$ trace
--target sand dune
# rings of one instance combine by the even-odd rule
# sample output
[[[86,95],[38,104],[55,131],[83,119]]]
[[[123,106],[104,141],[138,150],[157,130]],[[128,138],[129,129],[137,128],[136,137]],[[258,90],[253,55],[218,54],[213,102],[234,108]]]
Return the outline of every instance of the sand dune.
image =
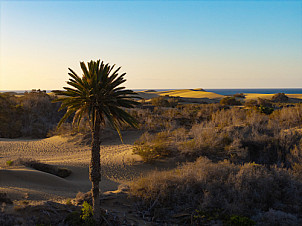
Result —
[[[267,94],[251,93],[244,93],[245,97],[245,101],[248,100],[261,98],[264,99],[270,99],[272,98],[274,94]]]
[[[12,139],[0,139],[0,191],[8,193],[9,197],[13,199],[21,199],[26,196],[32,200],[41,200],[73,198],[78,191],[85,192],[90,191],[91,185],[88,175],[88,169],[90,158],[90,146],[78,146],[73,142],[68,142],[67,138],[56,136],[49,138],[36,140]],[[101,188],[102,192],[116,190],[121,183],[125,183],[141,175],[161,167],[160,165],[155,165],[143,164],[140,157],[132,154],[132,143],[140,136],[140,132],[128,132],[124,136],[125,144],[121,144],[119,137],[105,141],[101,147],[101,155],[102,175]],[[16,166],[7,167],[5,163],[9,160],[14,160],[18,158],[31,158],[49,164],[65,167],[72,170],[72,174],[66,178],[62,178],[46,173],[24,167]]]
[[[90,146],[79,146],[74,142],[70,142],[67,137],[54,136],[54,137],[43,139],[0,139],[0,192],[6,192],[12,200],[19,200],[25,198],[31,200],[57,200],[69,198],[74,198],[78,192],[88,192],[91,188],[91,183],[89,179]],[[141,161],[141,157],[132,153],[133,145],[134,141],[140,137],[141,133],[136,131],[129,131],[123,135],[124,143],[123,145],[117,136],[106,140],[102,143],[100,152],[101,156],[101,167],[102,179],[100,184],[102,192],[117,190],[119,185],[126,183],[142,175],[152,171],[174,167],[173,163],[160,162],[154,165],[149,164],[145,164]],[[49,164],[69,168],[73,173],[68,178],[62,178],[46,173],[20,166],[6,166],[6,161],[19,159],[17,158],[31,158]]]
[[[276,94],[268,94],[252,93],[244,93],[245,96],[245,100],[257,99],[259,98],[266,99],[270,99],[268,100],[272,99],[272,97]],[[302,94],[286,94],[289,98],[300,99],[302,99]]]
[[[149,90],[137,92],[143,98],[147,100],[155,97],[162,96],[166,96],[166,95],[174,97],[179,97],[184,98],[188,100],[188,98],[193,99],[198,99],[211,102],[211,100],[219,100],[226,96],[222,95],[211,92],[204,91],[203,89],[178,89],[180,90],[159,91],[158,92],[154,91],[149,91]],[[250,93],[244,93],[245,97],[245,101],[248,100],[261,98],[266,99],[270,99],[272,98],[274,94],[270,94]],[[302,99],[302,94],[286,94],[289,98],[300,99]]]
[[[218,94],[211,92],[204,91],[203,89],[184,89],[180,90],[175,90],[159,92],[160,95],[162,96],[167,95],[172,96],[176,96],[186,98],[203,98],[216,99],[220,99],[224,97],[223,95]]]
[[[157,92],[152,90],[151,91],[149,90],[138,92],[139,96],[144,99],[148,102],[149,101],[153,98],[161,96],[177,97],[182,99],[180,101],[184,103],[216,103],[220,101],[224,96],[211,92],[207,92],[202,89],[180,89],[178,90],[161,91]]]

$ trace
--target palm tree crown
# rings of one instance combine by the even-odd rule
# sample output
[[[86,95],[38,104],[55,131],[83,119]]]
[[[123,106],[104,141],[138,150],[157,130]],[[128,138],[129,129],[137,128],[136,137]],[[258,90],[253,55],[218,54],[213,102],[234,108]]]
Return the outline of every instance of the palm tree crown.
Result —
[[[131,108],[138,104],[138,103],[131,98],[138,98],[136,93],[131,90],[126,90],[125,87],[120,87],[120,85],[126,81],[124,78],[125,73],[119,75],[118,72],[120,67],[113,71],[115,65],[111,66],[99,61],[92,61],[88,62],[88,69],[83,61],[80,64],[83,74],[82,78],[77,75],[73,70],[69,68],[70,73],[68,73],[71,77],[67,83],[73,88],[67,87],[63,87],[65,91],[55,91],[55,94],[62,96],[57,99],[58,102],[62,102],[60,110],[67,108],[67,111],[60,121],[58,125],[59,126],[70,116],[75,113],[73,121],[79,123],[84,116],[88,116],[89,120],[92,124],[92,128],[96,120],[97,115],[103,125],[107,122],[117,130],[120,135],[120,130],[119,128],[122,123],[127,123],[134,127],[136,126],[136,120],[121,108]]]

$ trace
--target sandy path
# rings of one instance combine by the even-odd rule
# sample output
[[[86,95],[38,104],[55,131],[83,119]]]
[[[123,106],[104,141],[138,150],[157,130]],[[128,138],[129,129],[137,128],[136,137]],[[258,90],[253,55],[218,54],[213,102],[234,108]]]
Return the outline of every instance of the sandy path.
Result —
[[[88,169],[90,158],[90,147],[77,145],[66,138],[56,136],[50,138],[35,140],[13,139],[0,139],[0,191],[6,192],[12,197],[19,199],[26,197],[33,200],[38,200],[68,198],[73,198],[78,191],[86,192],[91,188],[91,184],[88,178]],[[151,165],[142,163],[140,157],[132,154],[133,142],[141,135],[135,131],[124,134],[124,140],[125,144],[121,144],[119,138],[104,141],[100,149],[101,157],[102,174],[101,189],[103,192],[112,190],[116,190],[121,183],[126,183],[134,178],[151,171],[160,166]],[[7,160],[15,160],[18,158],[32,158],[50,164],[57,165],[71,169],[72,173],[68,178],[64,179],[45,173],[23,167],[9,167],[5,166]]]

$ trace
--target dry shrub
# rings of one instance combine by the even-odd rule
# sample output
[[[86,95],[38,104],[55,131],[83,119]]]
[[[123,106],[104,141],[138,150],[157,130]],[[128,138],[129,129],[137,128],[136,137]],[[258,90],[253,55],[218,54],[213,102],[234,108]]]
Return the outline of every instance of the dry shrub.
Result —
[[[167,99],[169,98],[162,96],[158,96],[160,97],[155,97],[151,99],[152,106],[153,105],[159,107],[169,107],[170,105]]]
[[[232,164],[226,161],[215,163],[205,158],[199,158],[195,163],[188,163],[174,170],[166,172],[155,172],[145,177],[133,182],[130,187],[130,191],[131,195],[140,198],[142,206],[152,212],[149,207],[154,205],[158,212],[162,212],[161,216],[154,217],[161,217],[165,220],[169,220],[172,214],[183,212],[189,212],[193,213],[195,209],[208,210],[221,209],[222,212],[229,215],[237,215],[251,217],[256,215],[260,212],[265,212],[271,209],[276,209],[302,218],[302,183],[294,177],[289,170],[274,167],[269,169],[261,165],[248,163],[241,166]]]
[[[256,110],[252,109],[245,114],[247,115],[246,117],[245,124],[250,126],[255,130],[259,131],[260,132],[265,132],[269,129],[267,127],[269,123],[269,116],[260,113]]]
[[[302,164],[300,163],[297,163],[293,164],[292,168],[292,172],[295,177],[302,182]]]
[[[0,193],[0,203],[1,205],[6,204],[12,204],[13,203],[11,199],[7,196],[7,193],[1,192]]]
[[[145,132],[135,143],[135,145],[133,149],[133,153],[136,154],[140,155],[145,162],[152,162],[157,159],[164,157],[166,157],[170,155],[172,151],[172,148],[170,147],[168,137],[169,139],[169,133],[167,132],[160,132],[156,134],[152,134]]]
[[[295,215],[278,210],[270,209],[269,210],[269,211],[261,213],[254,218],[258,223],[259,226],[294,226],[301,225],[302,223],[301,219],[299,220]]]
[[[175,129],[171,134],[173,141],[177,143],[178,142],[184,142],[187,138],[187,133],[185,128],[181,127],[182,128]]]
[[[75,204],[77,205],[81,205],[85,202],[89,203],[88,204],[92,205],[92,195],[91,191],[85,193],[79,192],[77,193],[75,199]]]
[[[301,126],[302,122],[302,105],[300,104],[299,104],[292,107],[286,107],[279,110],[274,111],[271,116],[270,118],[270,122],[271,126],[277,126],[281,129],[287,129],[299,126]]]
[[[179,148],[181,149],[183,154],[194,156],[211,156],[215,155],[216,157],[220,157],[224,154],[224,150],[225,146],[229,145],[232,141],[229,136],[229,135],[226,131],[222,131],[221,129],[216,127],[211,124],[197,124],[192,127],[190,133],[193,139],[182,143]]]
[[[230,108],[232,109],[217,111],[217,112],[212,114],[212,121],[216,127],[224,127],[232,125],[242,125],[246,119],[247,115],[246,110],[241,109],[237,108]]]
[[[133,153],[141,156],[144,162],[152,162],[157,159],[165,157],[170,156],[171,152],[171,149],[166,145],[168,144],[161,142],[163,143],[158,143],[151,145],[143,145],[135,146],[133,149]]]
[[[302,161],[302,147],[300,144],[302,136],[300,131],[295,128],[285,129],[292,126],[279,126],[276,117],[277,114],[270,117],[255,110],[246,110],[234,108],[231,109],[216,111],[212,116],[211,120],[203,122],[193,125],[190,131],[191,139],[184,140],[181,145],[177,144],[178,149],[182,151],[181,153],[192,156],[206,156],[212,159],[226,158],[234,162],[241,162],[254,161],[258,163],[269,164],[279,163],[290,168],[293,163]],[[298,115],[297,110],[290,110],[297,113],[289,115]],[[283,109],[277,111],[283,111]]]
[[[235,138],[228,146],[225,146],[226,155],[229,156],[229,159],[231,162],[242,163],[247,161],[249,157],[249,151],[247,147],[243,147],[242,142],[239,138]]]

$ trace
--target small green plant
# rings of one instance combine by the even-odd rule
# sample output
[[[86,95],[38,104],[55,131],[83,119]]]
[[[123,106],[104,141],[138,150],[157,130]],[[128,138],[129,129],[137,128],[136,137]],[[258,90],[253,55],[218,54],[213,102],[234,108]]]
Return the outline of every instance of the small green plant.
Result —
[[[274,110],[273,108],[264,106],[263,107],[262,105],[258,108],[260,112],[266,114],[266,115],[270,115]]]
[[[81,208],[82,213],[81,217],[85,222],[89,217],[90,219],[93,215],[93,210],[92,206],[87,203],[87,201],[84,201],[83,206],[82,210]]]
[[[93,226],[97,224],[93,218],[93,211],[92,206],[85,201],[81,210],[81,212],[75,211],[71,213],[66,217],[65,222],[66,223],[69,225],[74,226]]]
[[[255,221],[254,221],[247,217],[235,215],[232,215],[226,223],[226,225],[231,226],[252,226],[256,224]]]
[[[90,226],[91,224],[91,226],[95,225],[95,221],[93,217],[93,210],[92,206],[85,201],[84,200],[83,207],[81,210],[82,211],[81,218],[84,222],[84,225]]]
[[[12,166],[14,162],[12,160],[8,160],[7,162],[6,160],[6,165],[8,166]]]

